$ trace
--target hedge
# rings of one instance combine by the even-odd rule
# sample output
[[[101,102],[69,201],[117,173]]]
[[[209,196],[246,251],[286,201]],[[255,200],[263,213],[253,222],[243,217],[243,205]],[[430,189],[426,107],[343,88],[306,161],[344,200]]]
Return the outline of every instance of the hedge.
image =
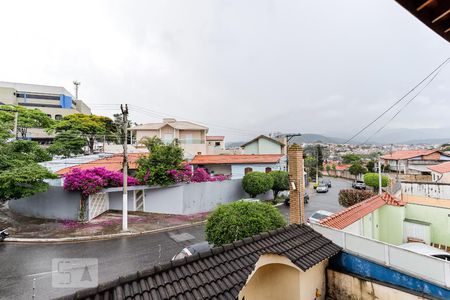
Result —
[[[245,175],[242,181],[243,189],[253,198],[260,194],[263,194],[271,190],[274,182],[273,178],[269,175],[265,173],[259,172],[250,172]]]
[[[345,207],[348,207],[365,200],[375,195],[373,192],[365,190],[344,189],[339,192],[339,196],[338,198],[339,204]]]

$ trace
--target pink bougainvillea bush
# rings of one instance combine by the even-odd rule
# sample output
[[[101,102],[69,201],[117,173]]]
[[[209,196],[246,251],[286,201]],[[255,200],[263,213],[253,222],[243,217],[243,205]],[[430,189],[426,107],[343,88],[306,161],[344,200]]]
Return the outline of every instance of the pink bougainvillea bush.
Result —
[[[171,170],[167,173],[178,183],[183,182],[187,183],[192,182],[207,182],[222,181],[230,179],[230,176],[223,175],[219,175],[213,176],[207,172],[204,168],[197,168],[193,173],[191,165],[185,165],[182,169],[178,170]]]
[[[70,172],[64,175],[64,189],[68,191],[80,191],[84,197],[96,193],[100,191],[104,188],[111,187],[118,187],[123,185],[123,174],[120,172],[110,171],[103,167],[98,167],[89,169],[82,170],[75,168]],[[129,186],[139,185],[139,181],[134,178],[129,176],[127,181]]]

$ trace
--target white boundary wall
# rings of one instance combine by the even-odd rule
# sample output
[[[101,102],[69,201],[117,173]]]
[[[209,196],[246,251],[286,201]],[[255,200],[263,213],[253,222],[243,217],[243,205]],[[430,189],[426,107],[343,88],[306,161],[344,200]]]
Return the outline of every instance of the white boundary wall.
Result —
[[[323,226],[318,224],[312,224],[313,229],[343,248],[344,251],[367,259],[407,274],[450,289],[450,262],[429,256],[421,254],[392,245],[332,228]]]

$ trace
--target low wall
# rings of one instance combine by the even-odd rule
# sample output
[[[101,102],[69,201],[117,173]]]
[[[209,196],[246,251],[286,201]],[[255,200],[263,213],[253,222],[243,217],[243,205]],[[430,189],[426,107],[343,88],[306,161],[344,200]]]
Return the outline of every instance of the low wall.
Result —
[[[77,220],[80,202],[80,193],[76,192],[70,192],[64,191],[63,187],[55,186],[50,186],[47,192],[35,194],[29,197],[15,200],[10,200],[8,204],[11,211],[27,216],[34,217],[51,219],[70,220]]]
[[[450,184],[442,183],[437,183],[431,182],[427,183],[423,182],[419,182],[403,181],[401,184],[402,195],[407,195],[427,197],[431,198],[440,199],[450,199]]]
[[[398,289],[398,287],[387,286],[367,279],[367,278],[347,274],[328,269],[327,272],[327,299],[333,300],[348,299],[395,299],[414,300],[425,299],[421,296],[412,294]]]

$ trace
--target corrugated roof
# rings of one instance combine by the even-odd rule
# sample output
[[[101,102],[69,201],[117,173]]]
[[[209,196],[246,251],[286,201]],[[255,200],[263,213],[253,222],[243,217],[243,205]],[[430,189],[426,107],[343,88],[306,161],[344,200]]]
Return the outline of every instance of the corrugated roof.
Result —
[[[157,130],[167,125],[172,127],[176,129],[185,130],[208,130],[208,127],[207,127],[190,122],[186,121],[176,121],[172,122],[150,123],[132,127],[128,130]]]
[[[8,82],[0,81],[0,87],[11,88],[12,88],[20,92],[36,93],[41,94],[51,94],[60,95],[62,94],[73,97],[74,96],[63,87],[57,86],[53,86],[33,84],[20,83]]]
[[[270,163],[278,163],[283,156],[282,154],[238,154],[234,155],[196,155],[190,163],[194,165],[207,164],[247,164]]]
[[[320,224],[338,229],[343,229],[357,221],[372,212],[385,205],[403,206],[407,203],[397,199],[391,195],[387,193],[383,193],[382,195],[376,195],[364,201],[358,203],[344,210],[334,214],[320,221]]]
[[[173,261],[105,284],[92,289],[77,292],[73,295],[67,296],[61,299],[151,299],[155,300],[162,299],[236,299],[247,280],[260,256],[264,254],[276,254],[285,256],[303,271],[337,254],[342,249],[308,226],[295,224],[276,230],[260,234],[198,254],[182,259]]]
[[[206,136],[206,141],[223,141],[225,137],[223,136]]]
[[[382,159],[389,160],[395,160],[408,159],[420,156],[428,155],[437,152],[439,152],[439,149],[425,150],[427,149],[423,149],[419,150],[408,150],[396,151],[392,153],[381,156]]]
[[[96,160],[80,164],[69,167],[67,167],[56,172],[56,174],[61,175],[65,174],[71,171],[72,169],[77,168],[83,170],[98,167],[103,167],[111,171],[122,171],[123,154],[118,154],[109,157]],[[128,163],[129,169],[137,169],[137,160],[141,157],[147,155],[142,153],[130,153],[128,155],[129,165]]]
[[[447,173],[450,172],[450,162],[446,162],[437,165],[429,166],[428,169],[432,171],[437,172],[441,174]]]

